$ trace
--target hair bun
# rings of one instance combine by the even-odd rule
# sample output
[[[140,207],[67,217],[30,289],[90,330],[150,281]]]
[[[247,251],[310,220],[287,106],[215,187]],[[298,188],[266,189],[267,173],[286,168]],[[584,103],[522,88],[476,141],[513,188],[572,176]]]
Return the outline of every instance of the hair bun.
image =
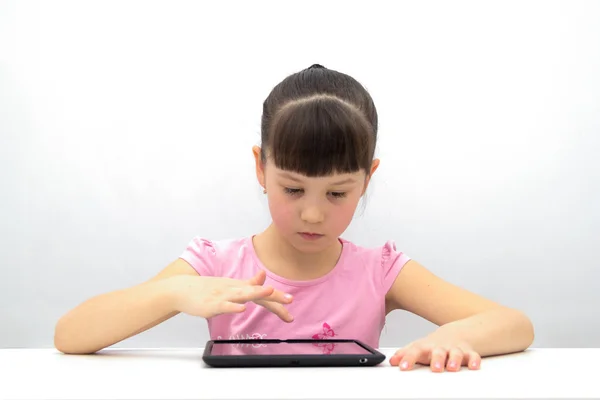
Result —
[[[326,68],[322,65],[318,64],[314,64],[312,65],[307,69],[324,69]]]

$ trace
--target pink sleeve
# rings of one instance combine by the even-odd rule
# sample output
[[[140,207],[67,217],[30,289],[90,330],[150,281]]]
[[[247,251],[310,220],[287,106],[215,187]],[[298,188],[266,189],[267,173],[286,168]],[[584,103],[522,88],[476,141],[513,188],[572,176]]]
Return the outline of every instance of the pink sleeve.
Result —
[[[382,252],[381,267],[382,265],[382,282],[384,293],[389,291],[402,268],[410,259],[404,252],[397,251],[395,243],[392,241],[387,241],[383,247]]]
[[[215,247],[212,241],[200,237],[196,237],[191,240],[187,247],[181,255],[180,258],[187,262],[197,271],[199,275],[206,276],[219,276],[220,274]]]

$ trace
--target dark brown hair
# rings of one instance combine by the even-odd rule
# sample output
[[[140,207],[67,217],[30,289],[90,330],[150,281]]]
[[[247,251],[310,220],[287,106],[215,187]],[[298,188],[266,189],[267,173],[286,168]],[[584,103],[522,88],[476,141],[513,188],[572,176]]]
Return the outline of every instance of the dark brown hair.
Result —
[[[362,169],[369,174],[374,155],[377,136],[377,112],[373,100],[365,88],[351,76],[315,64],[310,67],[287,77],[274,88],[264,102],[261,126],[261,156],[264,161],[269,156],[278,168],[303,174],[310,177],[330,175],[334,173],[353,173]]]

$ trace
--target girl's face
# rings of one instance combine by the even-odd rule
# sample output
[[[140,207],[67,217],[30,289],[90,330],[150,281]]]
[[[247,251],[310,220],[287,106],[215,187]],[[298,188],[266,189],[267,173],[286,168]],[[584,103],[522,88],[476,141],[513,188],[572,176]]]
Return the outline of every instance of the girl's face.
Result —
[[[270,211],[274,224],[281,235],[293,246],[300,251],[312,253],[322,251],[335,243],[351,222],[357,206],[368,184],[368,180],[364,171],[345,174],[336,174],[325,177],[309,177],[299,174],[279,169],[269,161],[265,165],[257,164],[257,173],[259,181],[267,190]],[[377,168],[378,160],[374,161],[372,172]]]

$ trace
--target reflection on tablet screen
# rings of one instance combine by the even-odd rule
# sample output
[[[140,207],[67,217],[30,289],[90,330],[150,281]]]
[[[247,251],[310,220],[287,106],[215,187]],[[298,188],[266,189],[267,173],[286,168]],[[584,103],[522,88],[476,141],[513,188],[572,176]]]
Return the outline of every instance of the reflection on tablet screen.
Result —
[[[299,343],[214,343],[211,351],[211,355],[220,356],[245,355],[294,355],[303,354],[308,355],[331,354],[350,354],[354,355],[371,354],[370,352],[354,342],[341,342],[336,343],[330,342],[313,343],[315,342]]]

